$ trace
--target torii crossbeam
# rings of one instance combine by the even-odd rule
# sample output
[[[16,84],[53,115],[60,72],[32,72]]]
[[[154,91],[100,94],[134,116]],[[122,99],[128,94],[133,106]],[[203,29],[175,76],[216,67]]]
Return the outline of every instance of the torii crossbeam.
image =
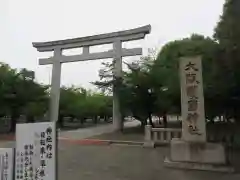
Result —
[[[122,73],[122,57],[131,56],[142,55],[142,48],[136,48],[128,49],[122,48],[122,42],[130,41],[135,40],[144,39],[146,34],[149,34],[151,30],[151,25],[141,27],[137,28],[128,30],[110,33],[97,35],[78,38],[62,40],[45,42],[34,42],[33,45],[39,52],[54,51],[54,56],[47,58],[39,59],[39,64],[42,65],[53,64],[52,73],[51,87],[50,98],[50,120],[56,122],[58,119],[59,107],[60,89],[61,67],[61,63],[66,63],[71,62],[92,60],[110,58],[114,58],[114,75],[117,77],[121,77]],[[113,95],[113,123],[116,130],[122,129],[122,123],[120,110],[119,103],[119,97],[115,92]],[[89,53],[89,46],[102,45],[103,44],[113,44],[113,49],[108,51],[93,53]],[[78,48],[80,47],[84,48],[82,54],[68,56],[62,55],[62,50],[67,49]]]

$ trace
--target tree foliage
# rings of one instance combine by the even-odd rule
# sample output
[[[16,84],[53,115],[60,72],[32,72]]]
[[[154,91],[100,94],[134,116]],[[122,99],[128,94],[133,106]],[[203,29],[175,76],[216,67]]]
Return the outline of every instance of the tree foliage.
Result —
[[[240,65],[240,27],[239,23],[240,17],[240,10],[239,12],[240,5],[240,1],[236,0],[226,0],[223,9],[223,13],[215,29],[214,37],[219,43],[220,48],[219,57],[220,62],[221,66],[221,73],[225,75],[222,79],[222,84],[225,84],[225,91],[226,89],[225,98],[225,102],[226,106],[228,106],[227,110],[227,114],[236,118],[234,119],[240,119],[240,110],[239,106],[240,102],[240,73],[239,69]]]
[[[190,56],[194,56],[198,55],[202,56],[203,75],[204,87],[205,102],[207,109],[208,115],[212,114],[214,110],[211,108],[215,108],[219,107],[219,101],[224,93],[224,85],[221,81],[221,73],[219,67],[219,62],[217,56],[219,51],[219,47],[217,43],[209,37],[205,37],[201,35],[193,34],[190,38],[186,38],[170,42],[163,47],[158,55],[158,56],[153,68],[153,73],[158,74],[162,80],[163,86],[167,88],[167,93],[171,102],[170,108],[171,106],[170,113],[175,111],[179,112],[180,108],[180,97],[179,66],[179,62],[181,57]]]
[[[91,118],[95,120],[96,120],[98,116],[105,117],[103,118],[111,117],[112,99],[110,96],[106,96],[105,94],[88,91],[85,89],[72,86],[73,87],[62,87],[61,90],[60,105],[59,109],[61,118],[62,117],[70,117],[79,119],[83,124],[84,119],[87,118]]]
[[[39,84],[34,82],[33,73],[25,69],[18,72],[16,69],[12,69],[9,65],[2,63],[0,65],[0,116],[10,116],[12,120],[12,124],[11,129],[14,130],[15,128],[16,120],[20,115],[25,114],[27,118],[28,122],[33,122],[33,116],[39,116],[43,114],[46,110],[48,97],[47,92],[48,87]],[[28,78],[27,74],[31,74],[31,78]]]
[[[17,120],[21,115],[25,116],[28,122],[33,122],[37,119],[42,119],[47,114],[49,107],[49,86],[44,85],[37,83],[34,79],[34,72],[26,69],[17,70],[12,68],[8,65],[0,62],[0,118],[6,116],[11,117],[11,130],[14,131]],[[97,120],[98,115],[105,118],[111,117],[111,109],[112,107],[111,96],[106,96],[105,94],[88,91],[84,88],[70,87],[61,87],[60,106],[59,110],[60,118],[64,117],[70,117],[79,119],[83,123],[84,118],[90,117]],[[60,120],[60,124],[63,124],[61,120]]]

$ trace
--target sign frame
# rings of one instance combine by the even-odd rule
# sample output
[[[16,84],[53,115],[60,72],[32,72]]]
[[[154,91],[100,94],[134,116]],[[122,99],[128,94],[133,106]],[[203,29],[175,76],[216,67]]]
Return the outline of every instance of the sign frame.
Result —
[[[16,150],[15,163],[16,161],[15,168],[15,180],[21,180],[26,177],[30,179],[55,180],[57,176],[57,141],[56,122],[42,122],[38,123],[16,124]],[[24,163],[22,162],[24,158]]]

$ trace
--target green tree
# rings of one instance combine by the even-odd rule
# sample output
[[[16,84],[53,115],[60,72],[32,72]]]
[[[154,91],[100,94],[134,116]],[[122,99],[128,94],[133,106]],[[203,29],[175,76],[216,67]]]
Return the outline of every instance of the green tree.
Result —
[[[104,68],[101,70],[100,77],[100,81],[94,82],[95,85],[104,90],[108,90],[112,93],[112,88],[114,84],[117,84],[117,92],[120,97],[121,110],[123,115],[126,116],[130,115],[141,121],[142,125],[144,125],[147,123],[147,119],[149,119],[149,123],[153,125],[152,119],[152,115],[154,112],[155,94],[156,94],[154,90],[158,87],[154,84],[153,80],[150,75],[150,68],[154,61],[154,57],[150,53],[149,56],[143,57],[138,61],[131,64],[126,63],[128,70],[123,72],[123,76],[121,80],[118,79],[114,79],[111,73],[112,71],[112,64],[104,64]],[[117,82],[121,81],[121,83]]]
[[[83,103],[85,102],[86,96],[86,91],[85,89],[72,86],[73,87],[63,87],[62,86],[60,95],[59,114],[59,120],[58,122],[60,127],[62,127],[64,126],[63,122],[63,118],[65,117],[69,117],[73,118],[78,117],[81,119],[82,118],[78,115],[81,114],[82,114],[83,109],[80,107],[79,106]]]
[[[59,126],[62,127],[64,126],[63,122],[63,118],[65,117],[69,117],[78,119],[82,124],[86,118],[91,118],[95,124],[98,120],[99,116],[104,118],[106,119],[111,116],[112,106],[112,98],[102,93],[93,92],[85,89],[72,86],[73,87],[62,87],[61,90],[59,113],[60,114],[59,119]]]
[[[226,0],[223,9],[223,13],[215,29],[214,37],[219,43],[220,47],[219,58],[221,66],[221,73],[225,75],[222,78],[222,82],[225,86],[226,93],[225,94],[225,103],[228,108],[226,110],[228,115],[236,117],[234,119],[240,119],[240,110],[239,105],[240,101],[240,97],[239,93],[240,89],[240,73],[239,69],[240,63],[240,27],[239,23],[240,19],[240,10],[239,12],[240,4],[240,0]]]
[[[223,85],[219,78],[219,69],[217,57],[219,51],[219,47],[217,43],[210,38],[195,34],[194,34],[189,38],[185,38],[180,40],[176,40],[168,43],[164,46],[159,53],[155,62],[152,68],[152,76],[157,78],[161,82],[164,89],[165,89],[164,93],[160,91],[158,103],[160,102],[160,108],[168,113],[180,113],[180,92],[179,69],[179,61],[181,57],[188,56],[202,55],[203,73],[204,87],[205,101],[207,113],[207,116],[215,116],[213,114],[216,110],[220,113],[218,108],[220,107],[219,102],[221,100],[224,89],[218,89],[223,86]],[[166,102],[161,103],[165,98]]]
[[[27,78],[23,74],[29,71],[26,70],[18,72],[16,69],[12,69],[9,65],[2,63],[0,65],[0,104],[1,110],[0,115],[4,116],[5,115],[11,116],[11,131],[15,131],[15,127],[17,120],[20,115],[26,115],[29,122],[33,122],[34,116],[40,116],[44,114],[47,106],[46,105],[48,98],[47,90],[48,88],[33,81],[33,78]]]
[[[11,115],[11,112],[10,103],[15,96],[15,92],[14,94],[12,87],[13,87],[13,82],[15,81],[17,72],[16,71],[15,69],[11,69],[9,65],[4,63],[0,63],[0,115],[4,116],[5,115]]]

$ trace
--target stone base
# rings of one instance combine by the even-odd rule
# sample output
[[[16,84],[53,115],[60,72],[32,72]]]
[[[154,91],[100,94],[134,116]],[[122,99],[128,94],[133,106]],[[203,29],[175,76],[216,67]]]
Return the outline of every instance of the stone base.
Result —
[[[174,139],[171,141],[170,158],[173,161],[194,162],[201,163],[226,164],[226,160],[225,149],[223,145],[222,144],[212,143],[187,142],[179,139]]]
[[[155,143],[152,141],[146,141],[145,143],[144,141],[143,147],[146,148],[154,148],[155,147]]]
[[[165,164],[169,167],[173,167],[191,169],[207,170],[220,171],[228,172],[233,170],[234,169],[227,166],[226,165],[226,160],[225,149],[223,145],[222,144],[212,143],[189,142],[188,142],[178,139],[174,139],[171,141],[170,154],[170,158],[165,160]]]
[[[232,173],[234,172],[234,168],[230,166],[224,165],[209,164],[205,163],[201,163],[185,162],[178,162],[170,161],[167,157],[164,161],[164,166],[166,167],[180,169],[200,170],[204,171],[208,171],[223,172]]]

